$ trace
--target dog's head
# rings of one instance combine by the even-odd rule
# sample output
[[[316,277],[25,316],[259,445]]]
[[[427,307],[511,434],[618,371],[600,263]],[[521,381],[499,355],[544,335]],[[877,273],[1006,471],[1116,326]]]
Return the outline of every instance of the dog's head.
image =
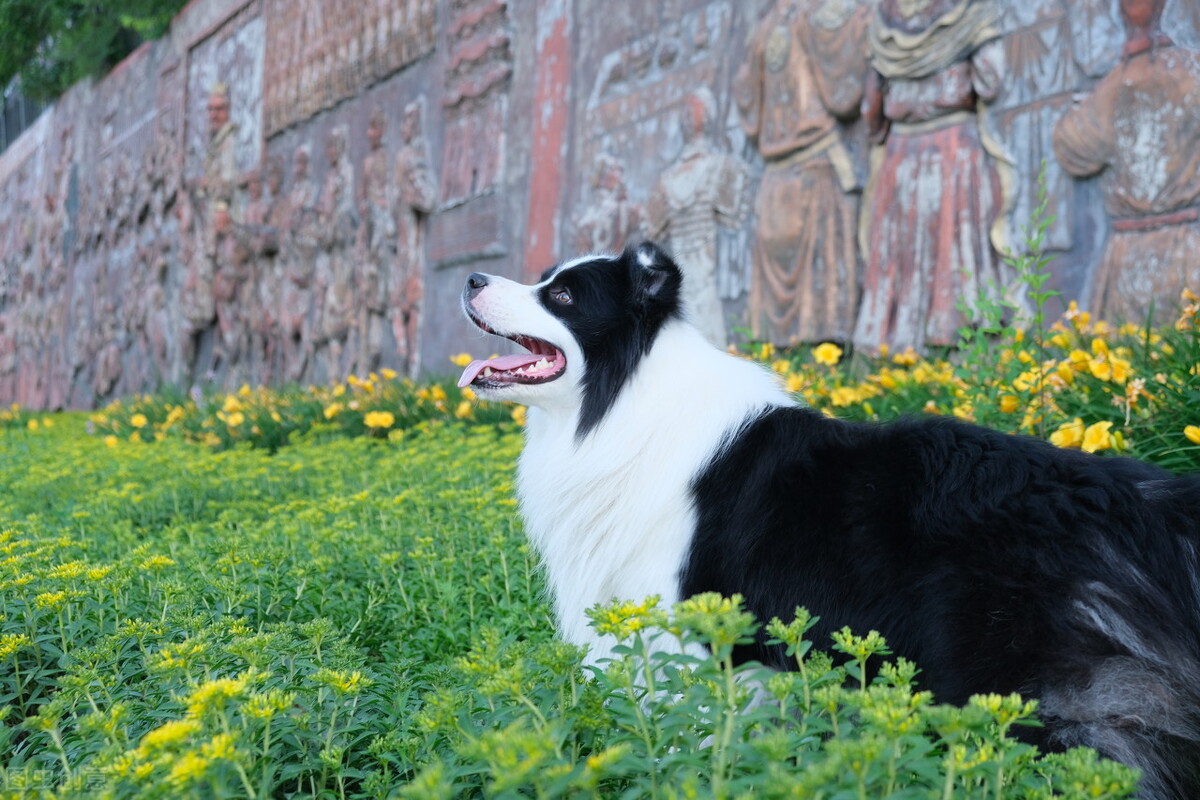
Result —
[[[681,316],[681,272],[675,263],[655,244],[645,243],[616,255],[593,255],[569,261],[546,270],[539,282],[529,287],[501,277],[476,273],[469,276],[461,299],[468,318],[486,332],[508,338],[530,352],[473,362],[463,372],[459,386],[470,385],[488,399],[509,400],[547,409],[579,409],[577,433],[581,438],[602,419],[665,323]]]

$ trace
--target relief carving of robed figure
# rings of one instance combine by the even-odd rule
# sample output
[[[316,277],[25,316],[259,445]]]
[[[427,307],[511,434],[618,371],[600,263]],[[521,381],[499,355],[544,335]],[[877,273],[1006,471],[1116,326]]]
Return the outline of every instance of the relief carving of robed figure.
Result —
[[[745,133],[753,140],[766,163],[755,203],[755,240],[749,309],[753,336],[780,343],[849,339],[859,299],[859,260],[856,239],[860,186],[846,142],[844,121],[858,117],[867,66],[863,41],[868,9],[850,0],[792,0],[776,4],[752,33],[748,59],[735,77],[734,92]]]
[[[954,345],[965,320],[958,307],[960,299],[974,304],[982,295],[995,297],[1008,286],[990,236],[1003,205],[1000,179],[986,146],[978,109],[995,96],[1003,73],[1003,50],[1000,38],[1000,6],[990,0],[882,0],[871,20],[868,36],[872,65],[864,107],[874,141],[884,144],[868,186],[863,228],[865,261],[862,304],[854,337],[856,345],[872,348],[885,343],[897,348]]]
[[[1157,28],[1165,0],[1121,0],[1120,8],[1128,32],[1120,63],[1063,117],[1053,133],[1056,157],[1067,171],[1076,176],[1098,175],[1111,228],[1102,259],[1092,280],[1090,310],[1109,319],[1143,323],[1153,302],[1156,324],[1170,320],[1179,291],[1200,286],[1200,52],[1177,46]]]

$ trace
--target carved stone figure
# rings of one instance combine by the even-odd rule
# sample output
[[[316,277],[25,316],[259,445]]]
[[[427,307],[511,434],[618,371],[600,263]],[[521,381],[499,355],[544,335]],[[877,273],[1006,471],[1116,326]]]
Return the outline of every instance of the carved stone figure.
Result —
[[[257,377],[264,382],[271,382],[278,373],[279,344],[283,336],[281,316],[282,293],[284,280],[282,251],[284,247],[286,198],[283,193],[284,165],[280,157],[272,157],[266,163],[266,180],[268,197],[264,202],[258,246],[259,257],[254,276],[256,295],[253,323],[254,335],[254,356],[260,373]],[[247,219],[255,219],[248,207]]]
[[[320,249],[317,256],[316,273],[318,304],[317,344],[324,349],[324,378],[340,378],[347,368],[343,358],[355,318],[355,302],[353,280],[353,249],[358,221],[355,211],[354,170],[346,155],[347,129],[343,124],[332,129],[327,139],[326,154],[328,165],[317,206],[317,212]]]
[[[156,381],[152,386],[157,386],[171,377],[172,330],[166,300],[166,284],[169,265],[164,253],[153,247],[147,254],[146,263],[148,270],[147,280],[140,297],[134,300],[140,322],[142,351],[149,355],[150,364],[154,365]]]
[[[884,144],[882,162],[871,177],[864,224],[866,262],[862,304],[854,338],[857,345],[872,348],[886,342],[896,348],[953,345],[965,320],[957,308],[961,299],[973,304],[996,288],[1009,286],[989,237],[1002,205],[1001,184],[983,143],[976,106],[994,98],[1004,72],[999,22],[1001,7],[992,0],[883,0],[871,20],[869,35],[872,65],[865,104],[873,137]]]
[[[396,202],[396,255],[391,273],[388,277],[389,311],[398,357],[410,377],[416,377],[420,367],[420,332],[425,262],[425,233],[428,217],[437,202],[437,184],[428,160],[428,148],[422,129],[421,102],[407,104],[404,113],[401,134],[403,143],[397,155],[395,172]]]
[[[17,343],[13,337],[8,331],[8,318],[6,314],[0,313],[0,406],[7,406],[16,401]]]
[[[1121,0],[1120,9],[1127,28],[1127,38],[1119,65],[1061,119],[1054,132],[1055,153],[1065,169],[1074,176],[1098,175],[1112,227],[1101,262],[1093,279],[1090,303],[1092,311],[1106,318],[1143,323],[1153,301],[1157,323],[1166,321],[1174,311],[1171,302],[1182,289],[1200,286],[1200,134],[1200,52],[1176,46],[1158,27],[1165,0]]]
[[[223,84],[216,84],[208,97],[207,108],[210,137],[204,156],[201,184],[201,196],[205,203],[201,207],[206,209],[219,202],[225,203],[235,221],[239,221],[235,205],[235,191],[237,180],[237,171],[235,159],[235,135],[238,127],[231,120],[228,88]]]
[[[249,250],[249,258],[247,280],[242,292],[246,305],[241,311],[247,322],[246,354],[249,368],[260,382],[270,382],[270,352],[276,336],[278,308],[270,302],[273,294],[274,262],[279,249],[277,231],[267,220],[270,204],[263,190],[263,176],[256,169],[245,176],[243,182],[246,194],[246,199],[241,230]]]
[[[998,143],[1013,163],[1012,195],[1006,198],[1007,228],[1004,244],[1013,251],[1024,251],[1024,232],[1033,219],[1039,200],[1039,173],[1045,169],[1046,196],[1053,219],[1048,222],[1042,249],[1065,251],[1075,246],[1076,207],[1077,203],[1075,181],[1063,170],[1053,156],[1052,135],[1054,124],[1070,104],[1073,91],[1086,82],[1107,73],[1115,18],[1109,11],[1110,0],[1031,0],[1006,4],[1004,22],[1005,76],[995,100],[988,107],[988,115]]]
[[[281,302],[280,317],[285,377],[294,382],[302,377],[313,353],[313,334],[311,316],[313,306],[314,274],[318,250],[317,189],[309,174],[310,155],[308,145],[296,147],[293,157],[291,185],[285,207],[278,212],[284,222],[281,229],[287,231],[282,252],[284,282]]]
[[[747,169],[740,161],[718,150],[711,136],[715,117],[715,101],[710,92],[704,90],[691,95],[685,100],[682,116],[685,146],[676,163],[665,171],[651,194],[647,210],[647,228],[650,239],[668,239],[673,257],[684,273],[683,289],[685,310],[690,319],[713,344],[723,349],[727,344],[727,331],[724,311],[717,287],[717,229],[720,223],[733,228],[742,216]]]
[[[642,208],[628,199],[624,180],[623,167],[617,159],[607,154],[601,154],[596,161],[591,182],[592,194],[591,201],[575,221],[575,253],[589,253],[620,252],[629,238],[640,229],[642,221]]]
[[[119,340],[116,307],[111,299],[103,299],[98,310],[91,349],[96,355],[96,365],[93,377],[93,389],[97,398],[105,398],[112,394],[122,373],[122,350]]]
[[[386,281],[396,254],[396,226],[392,208],[389,155],[383,147],[385,122],[382,110],[377,107],[372,111],[366,130],[369,150],[363,161],[358,194],[358,210],[361,221],[357,246],[358,285],[360,291],[358,315],[359,358],[356,370],[367,373],[377,368],[381,357],[387,318],[388,289]]]
[[[842,0],[800,0],[776,3],[753,32],[747,60],[735,77],[734,92],[745,132],[766,161],[755,206],[756,224],[749,314],[754,336],[781,343],[849,339],[859,299],[859,259],[856,240],[860,183],[847,146],[845,122],[858,117],[866,65],[864,42],[867,8]]]
[[[219,337],[210,372],[215,374],[219,368],[225,370],[228,383],[232,381],[231,375],[249,349],[250,330],[249,325],[249,286],[253,251],[247,231],[234,223],[228,207],[222,201],[213,206],[213,236],[208,255],[213,276],[213,303]]]

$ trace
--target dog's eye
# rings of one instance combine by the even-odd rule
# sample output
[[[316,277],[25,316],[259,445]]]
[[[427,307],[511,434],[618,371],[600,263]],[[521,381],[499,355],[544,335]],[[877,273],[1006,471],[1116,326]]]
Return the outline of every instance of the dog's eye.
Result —
[[[564,305],[569,305],[573,303],[573,299],[569,289],[562,287],[558,287],[550,289],[550,296],[557,302]]]

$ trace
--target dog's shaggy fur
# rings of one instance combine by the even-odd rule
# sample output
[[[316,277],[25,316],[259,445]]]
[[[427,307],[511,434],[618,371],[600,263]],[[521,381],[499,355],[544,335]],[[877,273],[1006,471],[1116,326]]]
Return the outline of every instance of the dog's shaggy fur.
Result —
[[[882,632],[894,651],[921,666],[923,683],[941,701],[961,703],[976,692],[1018,692],[1039,699],[1042,726],[1026,735],[1047,749],[1086,745],[1143,771],[1142,798],[1200,798],[1200,477],[1177,477],[1135,460],[1088,455],[942,418],[915,418],[887,425],[850,424],[796,406],[769,371],[713,348],[685,319],[679,269],[661,249],[647,243],[617,256],[588,256],[551,268],[533,287],[478,273],[469,277],[462,306],[481,329],[515,340],[533,353],[469,365],[462,379],[486,397],[531,405],[517,485],[527,532],[544,561],[562,635],[602,659],[609,646],[587,626],[584,611],[594,603],[658,594],[667,604],[702,591],[741,594],[758,618],[787,617],[801,604],[820,617],[816,642],[842,626]],[[760,640],[738,651],[738,658],[787,669],[783,648]]]

